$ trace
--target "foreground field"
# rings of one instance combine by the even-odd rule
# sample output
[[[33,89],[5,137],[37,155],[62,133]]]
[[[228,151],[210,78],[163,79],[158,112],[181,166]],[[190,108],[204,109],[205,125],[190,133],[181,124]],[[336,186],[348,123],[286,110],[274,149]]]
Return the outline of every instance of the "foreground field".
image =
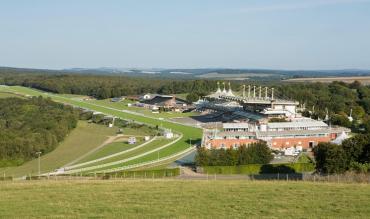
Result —
[[[335,81],[339,81],[347,83],[351,83],[355,81],[358,81],[365,85],[369,85],[370,83],[370,76],[364,76],[360,77],[332,77],[314,78],[298,78],[283,80],[286,82],[309,82],[313,83],[315,82],[330,83]]]
[[[366,184],[342,184],[295,182],[234,181],[198,181],[158,180],[129,181],[49,181],[19,182],[1,182],[0,187],[0,216],[5,218],[14,217],[22,218],[27,217],[33,217],[37,218],[51,216],[57,218],[95,217],[114,218],[192,218],[196,217],[209,218],[243,218],[250,217],[285,218],[368,218],[370,214],[370,186]]]

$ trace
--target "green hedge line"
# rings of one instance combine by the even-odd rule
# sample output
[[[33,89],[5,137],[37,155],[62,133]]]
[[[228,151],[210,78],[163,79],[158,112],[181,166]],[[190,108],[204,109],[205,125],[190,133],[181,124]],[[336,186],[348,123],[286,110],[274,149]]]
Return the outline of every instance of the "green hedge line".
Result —
[[[287,163],[285,164],[263,164],[265,165],[258,164],[254,164],[235,166],[206,166],[202,167],[204,173],[213,174],[255,174],[278,173],[295,173],[310,172],[314,171],[315,167],[313,163]]]
[[[103,175],[98,175],[106,179],[111,178],[116,178],[114,177],[121,178],[155,178],[172,177],[180,175],[180,169],[178,168],[173,168],[169,169],[165,169],[149,170],[127,171],[118,172],[114,173],[111,173]]]

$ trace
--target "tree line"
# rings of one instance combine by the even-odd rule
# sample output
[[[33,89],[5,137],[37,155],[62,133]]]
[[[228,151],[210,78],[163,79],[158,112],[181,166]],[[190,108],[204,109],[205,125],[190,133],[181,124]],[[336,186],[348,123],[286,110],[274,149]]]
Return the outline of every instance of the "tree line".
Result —
[[[203,147],[198,148],[197,153],[195,160],[197,166],[232,166],[250,164],[268,164],[273,158],[272,152],[265,142],[261,141],[256,143],[253,143],[247,146],[246,145],[242,145],[236,149],[228,148],[230,149],[211,149],[209,150]]]
[[[86,95],[93,96],[99,99],[103,99],[131,95],[137,95],[147,93],[172,94],[185,93],[195,93],[199,95],[204,95],[216,89],[216,84],[214,81],[202,80],[178,80],[150,78],[150,79],[131,77],[126,76],[86,75],[69,74],[65,75],[37,74],[5,74],[0,72],[0,84],[13,85],[19,85],[56,93],[73,94]]]
[[[71,107],[61,104],[55,102],[50,99],[46,99],[41,97],[34,97],[29,99],[11,98],[0,99],[0,166],[14,165],[18,165],[35,157],[35,153],[40,151],[44,154],[53,150],[77,124],[79,113]]]
[[[314,154],[316,162],[316,170],[321,173],[343,173],[347,171],[353,171],[365,173],[370,171],[370,135],[359,134],[351,138],[344,140],[341,145],[337,145],[332,143],[319,143],[317,147],[314,148]]]

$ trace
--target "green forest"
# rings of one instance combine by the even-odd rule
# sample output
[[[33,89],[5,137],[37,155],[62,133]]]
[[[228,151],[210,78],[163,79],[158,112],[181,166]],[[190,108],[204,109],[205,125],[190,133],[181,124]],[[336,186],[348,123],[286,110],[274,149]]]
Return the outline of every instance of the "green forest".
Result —
[[[19,165],[26,161],[36,157],[36,152],[48,153],[56,147],[77,124],[79,113],[71,107],[40,97],[34,97],[29,99],[11,98],[0,99],[0,167],[14,165]]]

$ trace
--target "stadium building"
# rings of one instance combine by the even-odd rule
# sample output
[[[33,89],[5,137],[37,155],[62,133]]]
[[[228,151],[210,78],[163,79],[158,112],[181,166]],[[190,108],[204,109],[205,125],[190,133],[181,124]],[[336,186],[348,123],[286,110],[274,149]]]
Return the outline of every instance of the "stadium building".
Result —
[[[211,111],[226,115],[224,122],[213,128],[204,130],[202,145],[208,149],[215,148],[237,148],[241,145],[247,145],[262,140],[266,142],[272,149],[284,149],[293,147],[297,147],[310,150],[320,142],[332,142],[339,143],[348,137],[350,130],[344,127],[332,126],[320,120],[316,120],[302,116],[298,111],[301,109],[298,102],[274,97],[274,89],[251,86],[243,86],[243,94],[240,96],[235,95],[231,89],[230,83],[227,91],[224,82],[222,91],[219,85],[216,92],[197,102],[196,106],[199,111]],[[328,120],[328,116],[324,119]]]

